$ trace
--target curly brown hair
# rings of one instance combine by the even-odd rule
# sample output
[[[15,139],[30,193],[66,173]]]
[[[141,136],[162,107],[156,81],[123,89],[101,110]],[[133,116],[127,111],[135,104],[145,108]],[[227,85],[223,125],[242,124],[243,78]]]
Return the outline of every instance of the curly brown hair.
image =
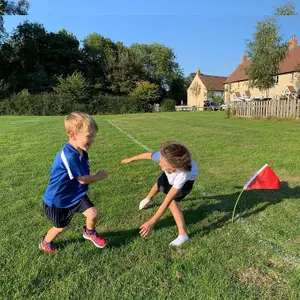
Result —
[[[167,141],[163,143],[162,143],[160,147],[160,151],[162,156],[166,159],[169,164],[178,169],[182,169],[186,171],[191,171],[191,161],[192,161],[190,152],[189,151],[184,145],[175,141]]]

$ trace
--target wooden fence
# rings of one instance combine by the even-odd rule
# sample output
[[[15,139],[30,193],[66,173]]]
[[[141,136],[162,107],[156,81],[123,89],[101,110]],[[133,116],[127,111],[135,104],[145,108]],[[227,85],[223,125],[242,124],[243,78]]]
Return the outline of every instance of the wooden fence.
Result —
[[[290,118],[294,118],[299,119],[300,115],[300,100],[292,99],[294,100],[278,100],[262,101],[242,102],[238,102],[231,105],[231,108],[235,109],[236,116],[247,117],[267,117]]]

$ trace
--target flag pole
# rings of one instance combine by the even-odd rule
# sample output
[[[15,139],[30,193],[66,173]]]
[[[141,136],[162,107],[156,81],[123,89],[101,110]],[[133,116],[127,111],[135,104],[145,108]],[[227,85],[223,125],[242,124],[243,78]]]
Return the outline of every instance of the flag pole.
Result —
[[[240,198],[244,190],[244,187],[238,197],[233,210],[232,217],[232,223],[234,223],[234,217],[236,208]]]

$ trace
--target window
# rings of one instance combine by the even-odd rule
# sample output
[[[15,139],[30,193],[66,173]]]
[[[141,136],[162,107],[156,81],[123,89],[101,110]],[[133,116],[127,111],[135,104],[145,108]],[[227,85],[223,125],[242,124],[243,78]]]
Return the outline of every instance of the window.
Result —
[[[279,76],[277,75],[278,76],[274,76],[274,83],[277,84],[279,83]]]

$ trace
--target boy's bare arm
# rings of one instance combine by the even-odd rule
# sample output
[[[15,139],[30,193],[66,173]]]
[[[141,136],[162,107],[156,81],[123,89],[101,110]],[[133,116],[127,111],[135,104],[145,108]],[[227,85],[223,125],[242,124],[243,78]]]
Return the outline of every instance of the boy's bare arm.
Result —
[[[99,171],[93,175],[87,175],[78,177],[77,179],[80,184],[88,184],[102,180],[108,177],[108,173],[104,171]]]
[[[152,153],[150,152],[145,152],[147,153],[143,153],[136,156],[130,157],[132,158],[127,158],[121,161],[122,164],[127,163],[129,163],[133,161],[140,160],[151,160],[152,156]]]

